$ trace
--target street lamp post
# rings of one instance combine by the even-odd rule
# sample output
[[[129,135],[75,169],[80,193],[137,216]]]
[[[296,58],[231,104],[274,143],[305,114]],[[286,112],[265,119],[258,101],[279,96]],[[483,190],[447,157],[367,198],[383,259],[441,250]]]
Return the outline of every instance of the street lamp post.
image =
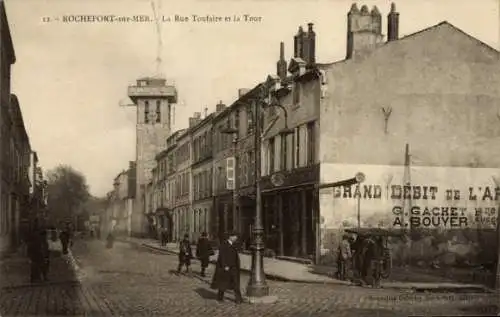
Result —
[[[260,299],[265,302],[267,301],[272,302],[277,298],[269,296],[269,287],[266,282],[263,263],[263,254],[265,249],[264,238],[264,230],[262,220],[262,201],[260,184],[261,170],[261,141],[262,137],[261,132],[261,111],[262,107],[266,107],[277,106],[284,110],[285,118],[285,129],[279,133],[284,135],[289,133],[286,109],[281,105],[277,103],[265,102],[267,91],[269,87],[265,86],[261,86],[261,94],[257,100],[255,100],[254,123],[255,176],[255,193],[256,197],[255,202],[256,206],[253,230],[252,261],[251,273],[247,288],[247,296],[252,300],[258,301]]]

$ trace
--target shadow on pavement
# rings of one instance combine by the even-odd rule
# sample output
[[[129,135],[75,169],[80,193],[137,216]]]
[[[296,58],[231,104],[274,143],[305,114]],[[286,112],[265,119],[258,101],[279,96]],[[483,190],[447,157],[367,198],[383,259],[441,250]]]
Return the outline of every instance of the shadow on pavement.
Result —
[[[30,263],[25,254],[19,253],[14,254],[9,257],[0,259],[0,316],[70,316],[87,314],[91,316],[102,313],[102,309],[97,305],[96,300],[81,284],[78,279],[75,261],[71,254],[63,255],[59,252],[51,250],[48,281],[30,283]]]
[[[217,298],[217,294],[214,292],[205,288],[197,288],[195,291],[198,295],[204,299],[209,300],[216,300]]]

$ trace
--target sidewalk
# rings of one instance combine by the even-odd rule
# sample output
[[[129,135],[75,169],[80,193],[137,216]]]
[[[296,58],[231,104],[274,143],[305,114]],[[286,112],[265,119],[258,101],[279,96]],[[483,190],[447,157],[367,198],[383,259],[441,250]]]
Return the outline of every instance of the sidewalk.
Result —
[[[12,253],[8,256],[0,259],[0,289],[5,288],[15,288],[22,287],[41,286],[49,284],[74,283],[77,283],[76,275],[71,266],[70,260],[71,262],[70,256],[66,255],[65,256],[52,252],[50,259],[49,274],[49,282],[30,283],[30,262],[26,255],[21,251]]]
[[[333,269],[321,266],[310,265],[264,257],[264,266],[266,276],[270,278],[283,281],[307,283],[347,285],[353,285],[353,283],[339,280],[332,277],[332,273]],[[381,284],[383,288],[390,288],[414,290],[436,290],[440,289],[449,290],[461,290],[490,291],[486,286],[475,284],[463,284],[450,282],[442,279],[437,282],[413,282],[383,281]],[[178,254],[178,244],[170,243],[165,247],[161,246],[159,241],[150,239],[141,239],[129,237],[125,237],[116,239],[126,242],[171,254]],[[251,272],[251,255],[240,253],[241,271]],[[215,250],[215,255],[210,258],[210,262],[214,264],[217,260],[217,250]],[[194,255],[197,247],[193,246]],[[427,280],[431,280],[428,276]]]

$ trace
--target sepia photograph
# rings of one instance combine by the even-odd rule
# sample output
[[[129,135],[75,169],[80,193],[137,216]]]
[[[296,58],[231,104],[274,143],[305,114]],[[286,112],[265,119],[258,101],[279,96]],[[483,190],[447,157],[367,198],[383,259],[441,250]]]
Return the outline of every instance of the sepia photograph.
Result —
[[[174,316],[311,316],[315,317],[500,316],[500,1],[494,0],[97,0],[0,0],[0,316]]]

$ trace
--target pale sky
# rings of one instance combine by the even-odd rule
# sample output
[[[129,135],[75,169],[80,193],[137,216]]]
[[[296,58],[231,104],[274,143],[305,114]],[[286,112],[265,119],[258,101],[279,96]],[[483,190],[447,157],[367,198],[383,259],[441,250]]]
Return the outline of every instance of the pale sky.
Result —
[[[84,173],[94,195],[103,195],[112,188],[113,179],[122,170],[128,167],[128,161],[135,159],[135,108],[118,107],[120,101],[130,103],[127,97],[127,85],[134,84],[137,77],[154,75],[156,67],[157,39],[155,23],[84,23],[42,22],[43,17],[55,18],[73,14],[154,15],[150,0],[8,0],[6,5],[17,61],[13,66],[12,91],[18,96],[33,150],[37,151],[43,168],[47,170],[61,163],[69,164]],[[280,41],[284,41],[286,58],[290,58],[293,53],[293,38],[299,26],[313,21],[316,35],[317,62],[330,62],[344,58],[346,49],[346,15],[353,2],[340,0],[263,0],[215,1],[161,0],[161,15],[212,15],[228,16],[248,14],[263,17],[261,22],[184,23],[166,22],[161,25],[163,48],[161,70],[168,80],[175,81],[179,95],[179,104],[176,108],[175,130],[186,127],[191,114],[208,106],[210,113],[220,99],[229,105],[236,99],[238,88],[251,88],[270,73],[275,73]],[[499,50],[499,0],[401,0],[395,2],[400,15],[400,36],[412,33],[445,20],[493,47]],[[383,33],[386,34],[387,14],[390,8],[390,1],[358,1],[359,8],[362,4],[377,5],[383,17]],[[154,0],[158,9],[158,0]]]

